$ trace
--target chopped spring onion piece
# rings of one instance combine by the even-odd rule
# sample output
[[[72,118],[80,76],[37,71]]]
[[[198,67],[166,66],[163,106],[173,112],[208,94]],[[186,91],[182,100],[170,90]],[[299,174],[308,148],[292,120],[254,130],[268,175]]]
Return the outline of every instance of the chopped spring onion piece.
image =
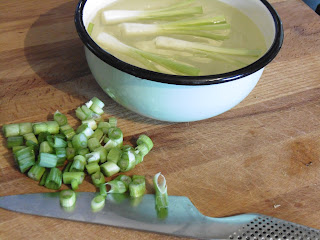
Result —
[[[113,127],[109,129],[108,134],[109,139],[114,140],[124,139],[123,138],[123,134],[120,128],[114,127]]]
[[[105,105],[101,100],[96,97],[94,97],[91,99],[92,105],[96,105],[100,108],[103,108]]]
[[[85,175],[85,173],[83,172],[64,172],[62,176],[63,178],[63,183],[66,184],[71,184],[71,186],[73,190],[77,190],[79,185],[83,182]]]
[[[98,152],[92,152],[85,155],[86,159],[87,157],[87,161],[88,165],[90,163],[98,163],[100,159],[100,153]]]
[[[112,162],[106,162],[101,165],[100,166],[101,171],[105,176],[109,177],[119,172],[120,170],[119,166],[116,164]]]
[[[55,154],[47,153],[42,152],[42,153],[39,154],[38,161],[39,166],[47,168],[53,168],[57,166],[58,158]]]
[[[105,178],[103,174],[99,171],[95,172],[95,173],[91,175],[91,177],[93,184],[97,187],[101,186],[100,185],[105,183]]]
[[[13,146],[12,149],[13,154],[14,154],[18,151],[22,149],[26,148],[26,146]]]
[[[106,183],[106,184],[110,186],[112,188],[107,192],[110,193],[125,193],[127,190],[126,184],[123,182],[119,180],[113,180]]]
[[[93,112],[99,115],[102,115],[104,112],[102,108],[101,108],[96,104],[92,104],[92,106],[90,108]]]
[[[76,153],[76,152],[75,148],[71,147],[67,147],[66,150],[66,156],[67,160],[72,160],[74,157]]]
[[[122,152],[120,148],[116,147],[115,148],[111,148],[109,152],[108,151],[107,160],[108,162],[112,162],[117,163],[121,158],[121,156]]]
[[[24,142],[24,140],[23,136],[10,136],[12,137],[8,137],[7,140],[7,147],[10,148],[14,147],[15,146],[22,146]]]
[[[39,183],[40,186],[44,186],[46,181],[46,179],[48,175],[50,170],[49,169],[45,169],[45,171],[41,178],[40,182]]]
[[[94,25],[94,24],[90,22],[87,29],[88,34],[91,35]]]
[[[146,190],[145,177],[143,176],[139,176],[135,175],[132,177],[132,181],[129,185],[129,189],[130,195],[132,197],[139,197],[143,196]]]
[[[64,136],[68,139],[66,140],[71,140],[74,135],[76,134],[74,130],[69,124],[64,124],[66,125],[60,126],[60,130],[63,135],[66,135]]]
[[[94,132],[92,136],[91,134],[91,138],[95,138],[98,139],[99,143],[102,138],[104,134],[102,129],[97,128]]]
[[[23,174],[25,172],[31,167],[35,164],[35,155],[34,151],[32,147],[27,147],[19,150],[14,153],[14,157],[16,160],[20,170]]]
[[[117,127],[117,119],[114,117],[110,117],[109,120],[110,127],[115,127],[113,128]]]
[[[188,7],[195,1],[182,1],[176,4],[163,8],[155,10],[109,10],[102,12],[102,21],[106,24],[117,24],[125,21],[129,21],[157,19],[161,19],[170,17],[185,16],[197,14],[204,12],[201,7]]]
[[[129,176],[121,174],[117,176],[114,180],[119,180],[123,182],[126,186],[127,190],[129,186],[129,185],[132,181],[132,180]]]
[[[101,145],[98,139],[96,138],[90,138],[88,141],[88,148],[89,148],[91,152],[95,150],[93,149],[95,149],[101,146]]]
[[[40,144],[45,141],[47,141],[47,137],[52,134],[48,133],[50,132],[42,132],[38,134],[38,141]]]
[[[144,135],[140,135],[137,140],[137,145],[146,144],[148,148],[149,152],[153,147],[153,143],[152,141],[147,135],[143,134]]]
[[[131,150],[130,150],[122,153],[121,158],[117,163],[120,168],[121,172],[125,172],[130,170],[134,168],[135,166],[135,155],[133,151]]]
[[[157,210],[160,210],[164,208],[168,208],[168,198],[166,180],[165,178],[160,172],[154,175],[153,181],[155,190],[156,200],[155,204]]]
[[[75,111],[76,115],[78,119],[83,120],[87,119],[87,115],[84,113],[80,107],[78,107]]]
[[[98,125],[98,129],[101,129],[105,135],[106,133],[107,135],[109,128],[111,128],[111,126],[109,122],[99,122]]]
[[[88,141],[86,135],[84,133],[80,133],[76,135],[72,138],[72,143],[74,148],[79,149],[83,148],[87,148],[87,143]]]
[[[76,194],[73,190],[67,189],[69,190],[62,190],[59,195],[60,203],[62,207],[71,207],[75,204],[76,200]]]
[[[51,134],[58,134],[59,132],[59,124],[55,121],[47,121],[46,123],[47,127],[47,131]]]
[[[135,156],[135,165],[137,165],[143,161],[144,156],[139,152],[136,151],[134,152]]]
[[[160,65],[175,73],[180,74],[194,76],[198,75],[200,71],[199,69],[193,66],[188,65],[169,59],[168,56],[163,56],[156,54],[144,51],[127,45],[123,43],[116,38],[109,34],[102,32],[97,37],[97,43],[102,47],[109,51],[115,48],[119,52],[135,59],[145,65],[146,61],[141,61],[141,59],[147,59]],[[157,69],[149,69],[152,70],[157,71]],[[145,67],[151,67],[149,65]]]
[[[32,123],[28,122],[24,123],[19,123],[20,136],[21,135],[25,135],[23,134],[31,133],[33,132]]]
[[[99,191],[101,196],[106,197],[107,195],[107,189],[105,184],[103,183],[99,185]]]
[[[105,196],[99,195],[98,195],[94,197],[91,202],[91,208],[93,212],[95,212],[99,211],[104,207],[105,203]]]
[[[70,168],[72,164],[72,162],[68,162],[65,166],[63,170],[63,174],[65,172],[69,172],[70,170]]]
[[[65,148],[67,146],[67,142],[63,139],[59,137],[56,135],[57,136],[48,135],[47,138],[47,140],[51,147],[56,148]]]
[[[232,55],[245,56],[258,56],[261,54],[261,50],[257,49],[250,49],[232,48],[228,48],[218,47],[202,43],[186,41],[168,37],[160,36],[156,38],[155,43],[157,47],[162,48],[192,52],[194,50],[201,50],[203,51],[216,53]]]
[[[43,141],[40,145],[39,152],[42,153],[54,153],[54,151],[53,147],[51,147],[49,143],[47,142],[49,141]]]
[[[94,152],[98,152],[100,156],[100,163],[104,163],[107,159],[108,152],[107,149],[102,146],[99,147],[95,149],[94,148]]]
[[[63,166],[65,162],[67,156],[66,153],[66,148],[62,148],[64,147],[60,148],[56,148],[56,150],[55,148],[57,159],[58,157],[57,166]]]
[[[28,172],[28,177],[36,181],[39,181],[44,173],[45,172],[45,168],[40,166],[36,164],[32,166],[32,167]]]
[[[99,171],[100,171],[100,165],[99,167],[98,163],[94,162],[86,165],[86,169],[89,175],[90,175]]]
[[[61,171],[57,168],[51,168],[51,169],[46,179],[45,186],[47,188],[51,189],[56,190],[60,189],[62,181],[62,175]]]
[[[68,123],[67,118],[66,116],[57,110],[54,114],[53,119],[54,117],[54,119],[58,124],[60,126],[66,125]]]
[[[73,162],[70,168],[70,172],[83,172],[86,164],[86,158],[84,156],[80,155],[76,155],[74,158]]]
[[[82,124],[88,124],[88,125],[92,130],[96,130],[97,128],[97,124],[95,120],[93,119],[90,119],[82,121]]]
[[[34,123],[33,126],[33,133],[36,135],[38,135],[43,132],[49,132],[48,129],[48,127],[46,123],[44,122],[40,122],[38,123]]]
[[[26,141],[31,141],[35,143],[36,144],[38,144],[38,141],[34,133],[32,132],[30,133],[24,134],[23,136]]]
[[[76,131],[77,134],[83,133],[87,138],[90,138],[94,133],[94,132],[90,126],[86,123],[83,123],[81,126],[80,125]]]
[[[86,154],[90,154],[88,153],[90,152],[88,148],[81,148],[83,149],[78,149],[76,152],[77,155],[80,155],[85,156]]]
[[[140,144],[134,149],[139,153],[140,153],[141,156],[144,156],[149,153],[149,149],[147,145],[148,144],[143,143],[141,144]]]
[[[20,135],[20,131],[19,124],[6,124],[8,125],[4,125],[2,129],[5,137],[9,137],[18,136]]]

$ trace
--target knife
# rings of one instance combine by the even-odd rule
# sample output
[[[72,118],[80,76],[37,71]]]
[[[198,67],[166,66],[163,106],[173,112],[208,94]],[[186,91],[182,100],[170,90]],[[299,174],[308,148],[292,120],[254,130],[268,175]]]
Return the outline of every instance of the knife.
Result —
[[[234,216],[219,218],[208,217],[201,214],[187,197],[179,196],[169,196],[169,207],[167,212],[162,212],[160,215],[155,208],[155,196],[151,194],[146,194],[141,198],[135,199],[125,194],[108,194],[104,208],[97,212],[91,210],[91,201],[94,197],[96,193],[82,192],[77,192],[77,200],[73,209],[64,209],[60,206],[59,197],[59,192],[54,193],[40,193],[6,196],[0,197],[0,207],[12,211],[41,216],[91,223],[134,229],[191,238],[204,239],[320,239],[320,230],[315,229],[264,215],[258,214],[243,214]]]

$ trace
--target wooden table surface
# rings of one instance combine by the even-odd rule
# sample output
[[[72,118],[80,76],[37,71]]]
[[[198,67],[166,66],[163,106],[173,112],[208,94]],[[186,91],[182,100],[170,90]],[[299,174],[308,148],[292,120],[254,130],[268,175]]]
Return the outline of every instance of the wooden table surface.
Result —
[[[99,87],[90,73],[84,56],[83,45],[76,32],[73,20],[74,11],[77,2],[73,0],[1,0],[0,5],[0,125],[11,123],[44,121],[52,119],[52,115],[57,109],[66,114],[71,125],[75,127],[80,124],[75,116],[74,109],[95,95],[106,103],[104,118],[115,116],[125,136],[125,142],[145,132],[153,139],[155,146],[143,162],[127,174],[145,174],[149,183],[154,174],[160,171],[167,177],[169,195],[183,195],[188,197],[203,214],[215,217],[221,217],[241,213],[254,212],[272,216],[316,228],[320,227],[320,17],[300,0],[270,0],[282,19],[285,32],[284,44],[278,56],[266,68],[261,79],[256,87],[246,99],[233,109],[219,116],[203,121],[187,123],[166,123],[145,118],[129,111],[112,101]],[[108,239],[176,239],[174,237],[97,225],[51,219],[16,213],[0,209],[0,239]],[[51,192],[18,171],[10,151],[6,149],[4,136],[0,135],[0,196],[41,192]],[[87,180],[80,186],[79,191],[96,191],[92,184]],[[148,193],[153,193],[152,188],[147,188]]]

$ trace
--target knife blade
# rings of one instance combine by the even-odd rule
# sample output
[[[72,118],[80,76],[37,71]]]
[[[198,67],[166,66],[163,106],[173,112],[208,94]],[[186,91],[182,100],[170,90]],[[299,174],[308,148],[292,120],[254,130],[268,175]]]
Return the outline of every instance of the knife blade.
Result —
[[[320,232],[319,230],[271,217],[259,214],[243,214],[234,216],[219,218],[214,218],[202,215],[187,197],[179,196],[169,196],[169,204],[168,212],[159,215],[155,207],[155,197],[151,194],[147,194],[138,199],[131,198],[126,194],[108,194],[104,208],[100,211],[94,213],[91,209],[90,204],[96,193],[84,192],[78,192],[75,206],[71,209],[64,209],[60,206],[59,197],[59,192],[53,193],[40,193],[6,196],[0,197],[0,207],[9,210],[22,213],[68,220],[107,225],[112,226],[179,236],[201,239],[237,239],[240,237],[243,239],[272,239],[281,238],[304,239],[308,237],[312,239],[320,239]]]

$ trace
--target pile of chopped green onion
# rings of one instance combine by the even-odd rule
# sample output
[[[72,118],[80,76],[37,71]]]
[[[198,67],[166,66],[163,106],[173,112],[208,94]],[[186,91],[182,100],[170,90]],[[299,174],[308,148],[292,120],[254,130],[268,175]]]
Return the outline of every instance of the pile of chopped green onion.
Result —
[[[110,177],[120,172],[125,172],[133,169],[137,164],[141,163],[153,146],[152,140],[147,135],[141,135],[137,140],[137,145],[135,148],[128,145],[123,145],[123,132],[117,125],[117,119],[111,116],[107,121],[102,118],[104,103],[94,96],[90,101],[81,106],[76,109],[76,115],[81,121],[81,125],[75,129],[68,124],[67,116],[58,111],[55,112],[52,121],[32,123],[17,123],[4,125],[2,129],[7,141],[7,147],[12,149],[16,163],[22,173],[27,173],[28,177],[39,182],[39,184],[48,188],[56,190],[60,189],[62,183],[70,185],[72,190],[77,190],[87,174],[91,176],[92,183],[97,187],[105,183],[105,177]]]

